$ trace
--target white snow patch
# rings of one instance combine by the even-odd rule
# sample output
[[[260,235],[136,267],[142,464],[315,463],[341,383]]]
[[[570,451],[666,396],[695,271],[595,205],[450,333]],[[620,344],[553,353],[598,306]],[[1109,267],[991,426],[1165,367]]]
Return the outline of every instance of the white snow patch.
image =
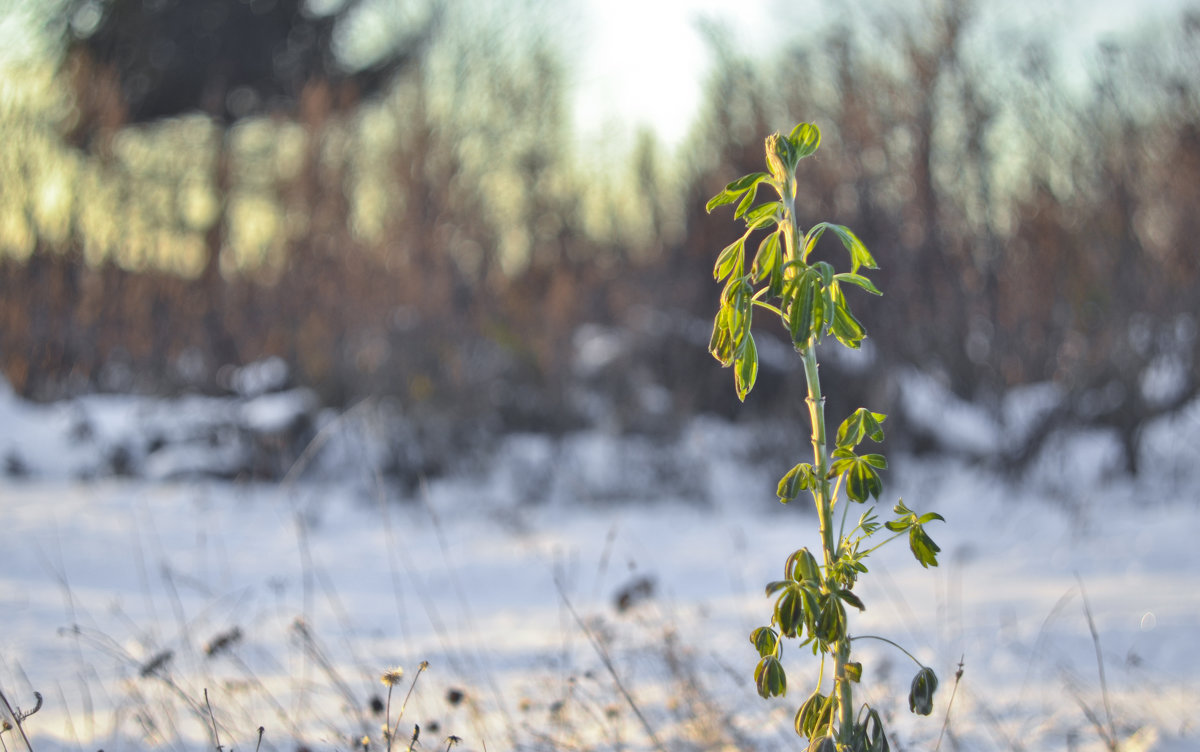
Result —
[[[936,439],[940,448],[980,456],[993,455],[1002,445],[1002,430],[986,410],[959,399],[930,375],[909,368],[898,377],[904,416],[910,423]]]
[[[573,338],[575,353],[574,367],[578,375],[586,378],[594,376],[604,369],[624,353],[627,347],[624,333],[620,330],[593,324],[585,324],[576,331]]]
[[[317,397],[311,390],[300,388],[284,392],[265,394],[252,398],[241,405],[241,425],[254,432],[268,434],[282,432],[315,410],[318,405]]]
[[[1061,405],[1065,396],[1060,386],[1050,382],[1019,386],[1006,394],[1002,406],[1002,415],[1007,445],[1011,448],[1029,439],[1031,433],[1041,419]]]
[[[798,695],[765,703],[754,694],[749,632],[769,619],[770,602],[761,591],[793,550],[818,545],[815,520],[804,504],[778,505],[773,494],[780,469],[756,459],[762,436],[708,417],[690,423],[676,447],[592,431],[557,439],[533,435],[509,436],[486,473],[432,480],[415,499],[400,501],[375,484],[369,421],[346,420],[337,433],[346,461],[338,484],[267,485],[146,479],[80,482],[53,467],[96,467],[109,440],[151,426],[173,440],[146,458],[147,475],[167,478],[223,455],[204,442],[202,428],[231,414],[261,427],[290,412],[279,403],[251,421],[240,400],[95,398],[57,406],[29,406],[0,391],[0,448],[18,448],[34,474],[0,482],[4,545],[0,550],[0,690],[25,709],[40,690],[46,706],[24,722],[36,750],[201,748],[211,744],[207,722],[180,699],[200,703],[207,688],[227,747],[252,748],[260,725],[267,727],[263,748],[292,749],[298,736],[322,747],[348,748],[351,734],[378,734],[379,719],[354,712],[382,689],[378,676],[386,667],[430,661],[404,719],[464,737],[464,749],[535,748],[542,733],[596,750],[651,748],[561,594],[606,648],[620,677],[669,749],[686,748],[696,717],[723,718],[744,749],[785,750],[798,745],[790,728]],[[1200,508],[1192,491],[1200,477],[1200,403],[1146,431],[1151,468],[1138,480],[1105,472],[1116,448],[1106,434],[1071,433],[1056,441],[1028,482],[1017,484],[951,457],[891,458],[881,518],[900,495],[911,508],[946,516],[927,530],[942,548],[939,568],[921,569],[900,540],[873,555],[857,589],[868,610],[851,615],[854,631],[895,639],[937,671],[942,681],[933,718],[912,717],[903,706],[914,666],[883,643],[856,642],[865,670],[863,687],[904,749],[933,748],[961,659],[965,665],[950,721],[959,749],[1034,750],[1102,750],[1102,743],[1080,705],[1104,717],[1096,655],[1083,605],[1084,592],[1098,633],[1116,728],[1126,748],[1156,752],[1198,750],[1200,594],[1193,585],[1200,572]],[[986,447],[999,429],[920,381],[909,392],[944,413],[940,423]],[[789,642],[783,657],[794,685],[805,686],[816,667],[810,655]],[[613,608],[615,594],[643,578],[653,583],[649,597],[625,613]],[[1053,395],[1013,397],[1009,414],[1028,414],[1053,403]],[[242,635],[226,651],[207,657],[203,647],[236,627]],[[444,699],[449,688],[466,689],[471,702],[451,708]],[[169,653],[161,671],[172,687],[147,670],[151,660]]]
[[[274,356],[232,369],[229,378],[229,386],[236,393],[245,397],[252,397],[283,389],[286,385],[290,375],[288,364],[281,358]]]

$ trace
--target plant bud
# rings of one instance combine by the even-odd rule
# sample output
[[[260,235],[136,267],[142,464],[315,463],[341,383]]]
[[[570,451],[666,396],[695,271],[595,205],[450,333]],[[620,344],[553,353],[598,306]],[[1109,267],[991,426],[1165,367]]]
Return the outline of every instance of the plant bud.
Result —
[[[787,181],[794,173],[797,162],[794,149],[789,140],[784,138],[777,132],[770,135],[766,140],[766,158],[771,175],[779,181]]]
[[[909,700],[910,710],[914,713],[927,716],[931,714],[933,709],[933,696],[938,684],[937,677],[931,668],[923,666],[913,680],[910,691]]]

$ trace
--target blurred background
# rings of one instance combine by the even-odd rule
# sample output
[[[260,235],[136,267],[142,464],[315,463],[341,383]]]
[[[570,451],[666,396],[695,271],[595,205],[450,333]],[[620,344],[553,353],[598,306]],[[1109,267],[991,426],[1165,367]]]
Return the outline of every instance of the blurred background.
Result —
[[[731,377],[705,352],[718,293],[711,272],[716,253],[741,232],[728,210],[706,215],[703,203],[729,180],[761,168],[763,137],[804,119],[822,127],[824,146],[800,171],[802,224],[830,220],[853,228],[877,257],[883,297],[856,306],[871,337],[858,357],[822,356],[834,416],[862,404],[894,415],[890,441],[917,451],[937,448],[936,425],[904,413],[896,375],[918,373],[1003,421],[1006,394],[1035,385],[1053,397],[990,461],[1019,470],[1059,428],[1100,427],[1120,442],[1122,470],[1138,471],[1140,429],[1198,396],[1200,278],[1200,6],[1187,2],[1057,3],[927,0],[814,4],[768,0],[737,4],[503,0],[1,0],[0,31],[0,368],[15,394],[42,403],[98,392],[160,396],[235,394],[247,364],[274,363],[269,389],[306,388],[320,406],[342,409],[372,395],[421,428],[420,441],[455,454],[515,430],[558,434],[595,425],[623,434],[668,438],[699,412],[743,420],[801,418],[802,375],[787,345],[764,319],[760,383],[745,405],[737,404]],[[302,423],[287,444],[297,454],[315,427]]]

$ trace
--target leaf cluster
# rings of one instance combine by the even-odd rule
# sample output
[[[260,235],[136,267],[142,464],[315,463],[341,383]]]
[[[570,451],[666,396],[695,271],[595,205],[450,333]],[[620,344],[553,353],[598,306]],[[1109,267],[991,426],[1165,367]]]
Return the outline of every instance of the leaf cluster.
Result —
[[[786,137],[774,133],[766,142],[768,171],[748,174],[732,182],[706,204],[707,210],[735,203],[734,218],[744,220],[746,232],[719,253],[713,269],[714,278],[724,284],[708,350],[724,366],[734,368],[737,396],[743,401],[756,381],[759,357],[751,329],[753,306],[763,307],[778,315],[798,352],[813,346],[826,334],[832,334],[847,347],[858,348],[867,332],[851,311],[843,287],[851,284],[877,296],[882,293],[860,270],[877,268],[873,257],[855,234],[844,226],[823,222],[815,225],[797,239],[794,225],[795,168],[799,161],[815,152],[820,142],[820,132],[815,124],[801,123]],[[826,261],[809,264],[809,256],[826,231],[835,233],[849,254],[849,271],[839,273]],[[767,231],[751,258],[746,246],[755,231]],[[767,184],[778,197],[756,204],[759,186]]]
[[[895,520],[885,523],[886,527],[893,532],[900,533],[907,531],[909,535],[910,548],[919,563],[924,567],[937,566],[936,555],[940,552],[940,548],[929,536],[924,529],[924,525],[934,520],[945,521],[941,515],[931,512],[919,516],[911,510],[900,499],[893,510],[899,517]]]

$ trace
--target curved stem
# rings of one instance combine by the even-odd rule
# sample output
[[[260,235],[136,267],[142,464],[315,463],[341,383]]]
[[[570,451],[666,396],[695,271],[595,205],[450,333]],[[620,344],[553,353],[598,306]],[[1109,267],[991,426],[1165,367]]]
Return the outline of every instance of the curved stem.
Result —
[[[888,644],[896,648],[902,652],[917,664],[920,668],[928,668],[907,650],[903,647],[890,639],[875,635],[860,635],[849,638],[851,641],[865,639],[874,639]]]
[[[862,553],[861,556],[864,557],[894,540],[906,534],[906,531],[901,531],[884,540]]]
[[[783,312],[778,307],[760,300],[752,299],[752,303],[757,306],[768,310],[778,315],[783,316]]]

